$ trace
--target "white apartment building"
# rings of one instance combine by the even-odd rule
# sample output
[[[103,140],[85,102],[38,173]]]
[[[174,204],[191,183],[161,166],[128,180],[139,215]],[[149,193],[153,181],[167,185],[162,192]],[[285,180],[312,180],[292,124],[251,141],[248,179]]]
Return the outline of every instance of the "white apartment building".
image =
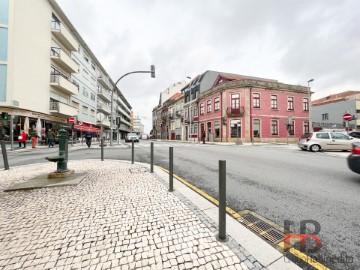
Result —
[[[69,117],[76,117],[78,121],[75,126],[78,134],[85,130],[90,130],[96,133],[100,132],[101,127],[107,135],[110,128],[110,103],[114,84],[105,70],[58,5],[55,0],[39,0],[35,1],[21,0],[0,0],[0,112],[7,112],[11,117],[11,121],[7,122],[2,121],[2,132],[10,136],[10,125],[14,124],[14,138],[24,126],[25,119],[29,119],[30,127],[35,125],[39,118],[44,133],[47,128],[54,128],[62,126],[69,129],[71,125],[68,122]],[[125,134],[130,131],[130,117],[131,107],[119,89],[115,87],[114,102],[114,112],[113,127],[115,131],[114,138],[119,134]],[[116,125],[115,116],[121,117],[121,124]]]
[[[136,134],[141,136],[143,134],[144,130],[144,126],[141,122],[141,119],[137,116],[138,117],[134,117],[133,122],[133,132],[137,133]]]

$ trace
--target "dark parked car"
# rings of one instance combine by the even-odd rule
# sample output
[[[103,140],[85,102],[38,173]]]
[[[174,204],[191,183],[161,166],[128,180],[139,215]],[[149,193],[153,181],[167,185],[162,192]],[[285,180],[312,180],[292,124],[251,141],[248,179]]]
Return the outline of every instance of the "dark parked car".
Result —
[[[351,131],[349,134],[349,136],[356,138],[360,138],[360,131]]]
[[[352,153],[347,157],[348,167],[354,172],[360,174],[360,143],[358,142],[352,144]]]

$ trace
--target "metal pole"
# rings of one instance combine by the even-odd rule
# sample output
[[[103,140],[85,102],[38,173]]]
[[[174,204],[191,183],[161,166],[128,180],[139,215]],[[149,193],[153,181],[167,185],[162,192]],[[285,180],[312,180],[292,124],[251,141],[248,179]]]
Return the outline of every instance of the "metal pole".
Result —
[[[72,141],[71,145],[73,146],[74,135],[73,128],[72,129]]]
[[[151,142],[151,154],[150,158],[151,162],[150,163],[150,172],[153,173],[154,156],[154,144],[155,143]]]
[[[12,152],[14,149],[14,140],[13,136],[14,138],[13,133],[13,119],[12,115],[9,115],[10,121],[10,132],[11,148]]]
[[[111,135],[110,142],[110,146],[112,146],[112,139],[113,131],[112,127],[113,117],[113,95],[115,91],[115,89],[119,81],[126,76],[131,74],[138,73],[151,73],[151,76],[155,78],[155,66],[151,65],[151,70],[149,71],[135,71],[127,73],[120,77],[116,82],[113,87],[111,99],[111,116],[110,133],[110,137]]]
[[[110,146],[112,146],[113,129],[113,107],[114,97],[113,97],[114,95],[116,84],[115,84],[112,90],[111,97],[111,115],[110,130]]]
[[[4,166],[5,170],[9,170],[9,167],[7,155],[5,143],[6,142],[2,140],[1,142],[2,156],[3,154]]]
[[[315,79],[311,79],[309,80],[308,81],[308,96],[309,98],[308,103],[309,119],[309,132],[313,133],[313,128],[311,114],[311,93],[310,82],[313,82],[314,80]]]
[[[287,146],[289,143],[289,126],[287,126]]]
[[[228,237],[226,235],[226,161],[224,160],[219,160],[219,232],[217,236],[216,237],[218,241],[224,242],[228,241]]]
[[[134,140],[132,140],[132,163],[130,164],[134,164]]]
[[[239,144],[239,124],[237,124],[237,144]]]
[[[104,161],[104,139],[105,138],[101,137],[101,161]]]
[[[172,192],[173,190],[173,147],[169,147],[169,191]]]

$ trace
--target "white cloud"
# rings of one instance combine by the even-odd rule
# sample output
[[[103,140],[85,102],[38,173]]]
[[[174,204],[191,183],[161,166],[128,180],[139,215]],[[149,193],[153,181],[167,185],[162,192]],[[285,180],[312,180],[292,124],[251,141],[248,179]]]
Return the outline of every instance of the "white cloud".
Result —
[[[341,1],[331,0],[304,1],[290,0],[181,0],[102,0],[58,0],[59,4],[114,81],[127,72],[138,70],[149,70],[151,63],[156,65],[156,79],[152,79],[149,74],[135,74],[124,78],[118,85],[132,106],[136,115],[149,118],[143,119],[146,133],[151,129],[151,110],[158,104],[159,93],[167,88],[171,83],[184,80],[188,76],[194,76],[209,69],[214,70],[275,79],[285,83],[307,85],[307,80],[314,78],[312,88],[315,99],[331,93],[349,90],[360,90],[360,78],[358,74],[360,67],[360,2],[356,0]]]

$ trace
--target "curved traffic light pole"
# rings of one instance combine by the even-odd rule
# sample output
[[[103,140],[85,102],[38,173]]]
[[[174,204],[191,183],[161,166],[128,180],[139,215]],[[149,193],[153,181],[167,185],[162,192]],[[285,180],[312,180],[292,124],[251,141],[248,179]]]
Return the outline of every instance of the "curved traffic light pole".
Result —
[[[117,85],[120,80],[126,76],[131,74],[138,73],[151,73],[151,77],[154,78],[155,78],[155,66],[153,65],[151,65],[150,71],[135,71],[127,73],[120,77],[116,82],[113,87],[111,98],[111,114],[110,131],[110,146],[112,146],[113,134],[113,106],[114,98],[113,98],[115,91]]]

